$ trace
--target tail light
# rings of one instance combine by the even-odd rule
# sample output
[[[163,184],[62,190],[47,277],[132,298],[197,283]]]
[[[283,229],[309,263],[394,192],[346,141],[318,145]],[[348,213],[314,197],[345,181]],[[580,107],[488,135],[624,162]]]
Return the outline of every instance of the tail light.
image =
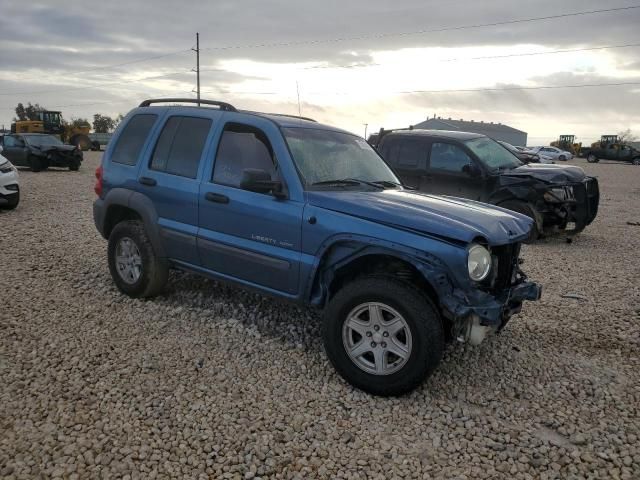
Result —
[[[95,193],[100,197],[102,196],[103,190],[103,168],[104,167],[100,166],[96,169],[95,174],[96,180],[94,188]]]

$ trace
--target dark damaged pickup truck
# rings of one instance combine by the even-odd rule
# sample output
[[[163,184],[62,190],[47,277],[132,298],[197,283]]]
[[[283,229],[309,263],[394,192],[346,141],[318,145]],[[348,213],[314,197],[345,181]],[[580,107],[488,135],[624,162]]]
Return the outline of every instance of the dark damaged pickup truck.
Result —
[[[50,167],[57,167],[68,168],[73,171],[79,170],[83,157],[82,151],[75,146],[64,144],[57,136],[46,134],[28,133],[30,134],[11,134],[0,137],[0,143],[3,148],[3,155],[16,166],[28,167],[35,172],[45,170]]]
[[[405,130],[381,130],[374,145],[407,185],[427,193],[460,197],[492,204],[526,215],[535,220],[535,227],[531,233],[531,240],[552,232],[561,231],[571,235],[577,234],[592,222],[597,214],[599,202],[599,187],[596,178],[586,176],[582,169],[575,166],[540,164],[524,164],[507,149],[492,139],[476,133],[430,130],[409,129]]]

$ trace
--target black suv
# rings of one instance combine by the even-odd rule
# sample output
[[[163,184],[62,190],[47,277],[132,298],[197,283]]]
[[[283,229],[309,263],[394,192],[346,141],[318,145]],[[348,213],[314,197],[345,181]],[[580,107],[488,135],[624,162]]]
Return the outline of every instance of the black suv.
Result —
[[[3,155],[16,166],[23,167],[28,167],[35,172],[45,170],[50,167],[57,167],[68,168],[73,171],[78,171],[84,158],[82,151],[74,145],[64,144],[56,135],[33,133],[25,134],[8,134],[0,137],[0,144],[3,148]]]
[[[492,204],[527,215],[535,221],[537,227],[532,230],[531,240],[551,231],[562,230],[571,234],[577,234],[593,221],[597,213],[599,202],[599,187],[596,179],[585,175],[581,168],[574,166],[524,164],[503,146],[489,137],[474,133],[433,130],[408,129],[404,130],[381,130],[374,145],[406,184],[421,191],[434,194],[461,197]]]

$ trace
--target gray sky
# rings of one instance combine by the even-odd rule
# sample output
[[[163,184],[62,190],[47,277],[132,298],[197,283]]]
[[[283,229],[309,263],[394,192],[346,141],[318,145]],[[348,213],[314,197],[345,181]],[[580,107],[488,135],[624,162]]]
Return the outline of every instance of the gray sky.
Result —
[[[418,123],[433,114],[437,116],[501,122],[529,132],[529,144],[546,143],[561,134],[575,134],[584,142],[629,128],[640,135],[640,46],[548,54],[548,52],[640,43],[640,9],[462,29],[451,28],[639,5],[640,1],[544,0],[530,2],[453,0],[447,2],[418,0],[377,1],[367,0],[308,2],[243,0],[204,2],[158,0],[145,2],[115,0],[82,3],[61,0],[54,2],[17,3],[1,6],[0,39],[3,44],[0,74],[0,124],[9,125],[16,103],[36,102],[48,108],[62,110],[65,117],[91,117],[94,113],[113,114],[125,113],[144,98],[163,96],[193,96],[195,55],[191,50],[198,30],[201,35],[202,97],[226,100],[242,108],[291,113],[298,112],[296,82],[299,88],[302,114],[362,134],[366,122],[370,131]],[[499,88],[581,85],[596,83],[639,83],[625,86],[494,91]],[[441,90],[486,90],[482,91],[442,92]]]

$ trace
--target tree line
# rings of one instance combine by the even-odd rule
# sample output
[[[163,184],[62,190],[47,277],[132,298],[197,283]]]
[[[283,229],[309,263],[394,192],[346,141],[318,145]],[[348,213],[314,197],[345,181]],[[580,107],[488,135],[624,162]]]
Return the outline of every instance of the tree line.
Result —
[[[84,127],[89,126],[97,133],[108,133],[113,131],[124,117],[121,113],[115,118],[97,113],[93,115],[93,121],[91,122],[86,118],[72,116],[69,120],[62,119],[62,123],[76,127]],[[38,120],[38,112],[48,110],[43,106],[39,105],[38,103],[32,104],[29,102],[26,106],[22,103],[18,103],[15,109],[15,116],[13,121],[31,121]]]

